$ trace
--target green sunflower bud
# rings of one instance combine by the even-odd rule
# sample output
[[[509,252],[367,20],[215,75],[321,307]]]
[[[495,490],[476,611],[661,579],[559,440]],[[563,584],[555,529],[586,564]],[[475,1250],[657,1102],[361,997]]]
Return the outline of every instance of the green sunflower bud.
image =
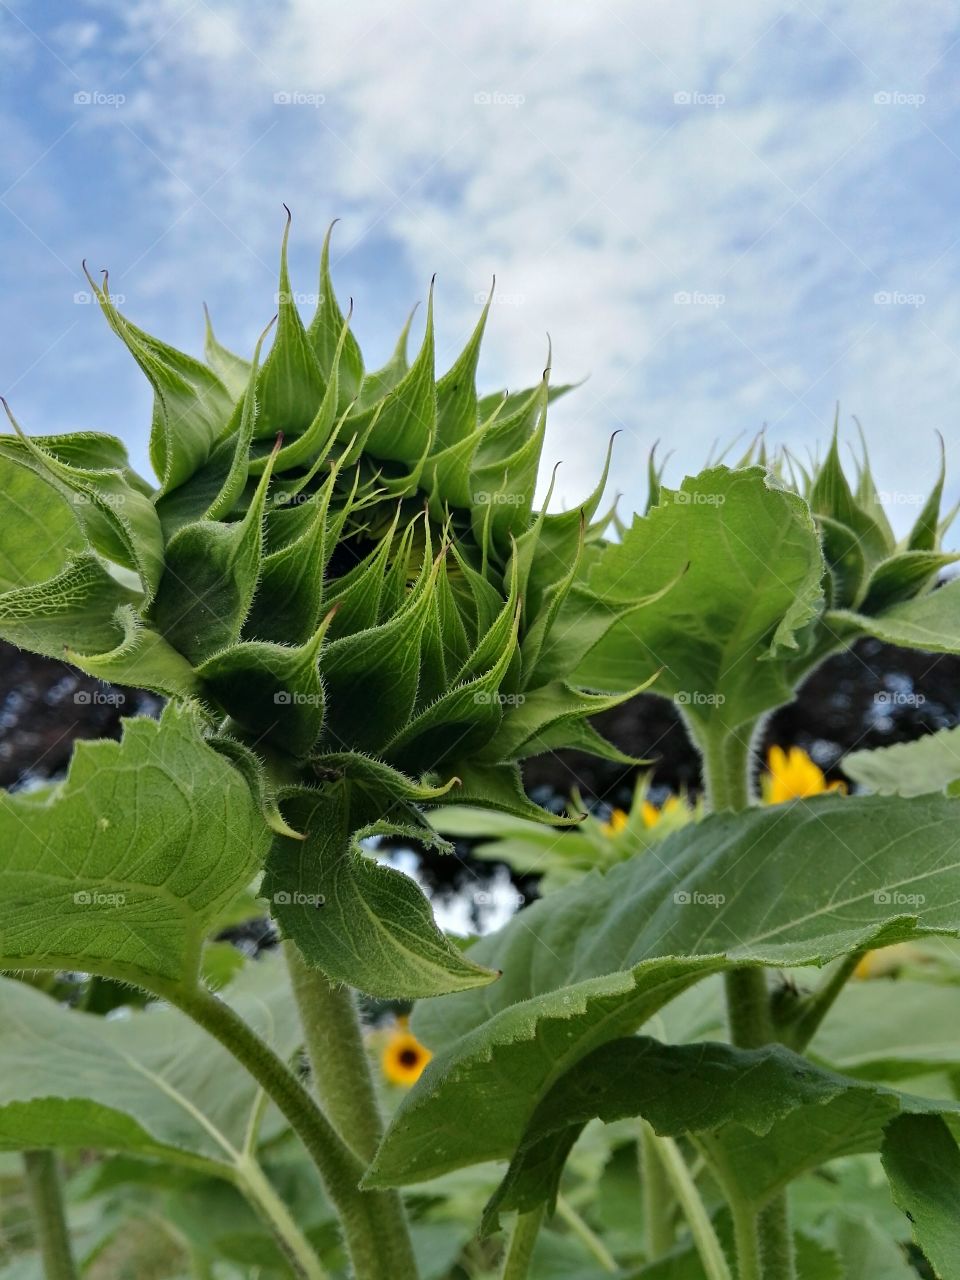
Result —
[[[478,396],[474,379],[490,303],[450,370],[436,378],[432,285],[420,350],[407,361],[408,323],[388,364],[370,374],[329,280],[329,233],[323,246],[318,310],[306,326],[296,308],[288,267],[289,216],[280,252],[278,311],[269,352],[261,359],[269,325],[248,362],[219,343],[206,316],[205,364],[155,340],[118,313],[105,282],[96,290],[101,310],[151,381],[155,396],[150,455],[160,482],[156,490],[132,472],[119,442],[95,434],[29,439],[21,433],[1,439],[0,635],[25,647],[67,658],[85,671],[190,701],[204,711],[211,742],[240,766],[276,836],[264,891],[309,962],[374,994],[418,996],[492,980],[438,933],[418,887],[362,850],[360,838],[394,832],[443,847],[424,811],[459,799],[529,817],[540,812],[523,797],[518,762],[536,751],[571,745],[622,760],[587,720],[630,694],[603,696],[577,688],[570,674],[615,623],[644,599],[603,599],[584,580],[610,517],[596,517],[607,474],[579,510],[534,513],[534,495],[550,399],[549,372],[529,391]]]

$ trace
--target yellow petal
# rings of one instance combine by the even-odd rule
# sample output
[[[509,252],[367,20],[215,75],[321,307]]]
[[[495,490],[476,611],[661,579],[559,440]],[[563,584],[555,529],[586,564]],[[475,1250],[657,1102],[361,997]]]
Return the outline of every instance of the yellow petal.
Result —
[[[399,1028],[391,1036],[382,1054],[381,1065],[385,1078],[392,1084],[410,1088],[416,1082],[432,1056],[429,1050],[424,1046],[409,1032]]]
[[[602,830],[604,834],[611,837],[615,836],[621,832],[626,828],[628,821],[628,816],[626,812],[618,808],[612,810],[608,820],[602,824]]]

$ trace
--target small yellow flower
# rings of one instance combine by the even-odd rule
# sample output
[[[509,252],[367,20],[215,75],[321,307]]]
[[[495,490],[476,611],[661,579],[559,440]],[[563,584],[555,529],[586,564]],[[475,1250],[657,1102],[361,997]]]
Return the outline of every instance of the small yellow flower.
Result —
[[[840,782],[828,783],[823,772],[804,750],[793,745],[786,753],[782,747],[775,745],[768,752],[768,765],[769,773],[763,780],[762,786],[765,803],[777,804],[813,796],[827,792],[844,791],[846,787]]]
[[[649,829],[655,826],[664,815],[675,811],[681,807],[680,797],[670,795],[665,802],[662,808],[658,809],[653,803],[645,799],[641,803],[641,819],[644,827]],[[609,837],[614,837],[626,829],[629,819],[628,814],[619,808],[612,810],[609,818],[601,827],[603,833]]]
[[[653,827],[666,815],[676,811],[681,807],[681,799],[676,796],[669,796],[660,810],[651,803],[645,799],[642,803],[641,815],[644,826],[649,829]]]
[[[433,1055],[407,1028],[406,1018],[398,1019],[397,1028],[391,1035],[382,1053],[381,1064],[384,1076],[392,1084],[408,1088],[416,1082]]]
[[[605,835],[609,837],[616,836],[626,828],[628,821],[628,814],[622,809],[616,808],[611,811],[609,819],[602,824],[602,830]]]

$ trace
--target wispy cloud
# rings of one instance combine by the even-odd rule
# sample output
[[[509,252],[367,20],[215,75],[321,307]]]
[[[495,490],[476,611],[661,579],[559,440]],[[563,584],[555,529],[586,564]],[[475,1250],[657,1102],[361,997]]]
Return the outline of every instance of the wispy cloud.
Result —
[[[2,233],[9,254],[4,299],[24,319],[1,364],[8,386],[76,319],[66,267],[86,252],[107,264],[130,312],[182,345],[197,347],[196,303],[205,296],[227,341],[247,347],[271,308],[281,199],[294,207],[298,287],[311,288],[320,238],[329,219],[339,214],[337,282],[355,297],[360,336],[383,352],[432,272],[440,272],[440,351],[450,360],[474,322],[492,273],[498,284],[484,372],[490,384],[527,385],[537,378],[551,333],[556,377],[590,380],[555,411],[547,452],[565,460],[560,494],[571,502],[582,493],[608,433],[621,427],[616,483],[631,504],[641,502],[646,452],[658,436],[675,454],[672,475],[696,468],[712,442],[767,426],[771,439],[804,448],[826,438],[836,400],[865,423],[884,488],[895,495],[924,490],[935,468],[934,427],[945,433],[955,476],[960,473],[960,440],[953,419],[960,369],[960,240],[953,217],[960,180],[956,78],[960,35],[951,6],[883,3],[866,12],[827,2],[761,6],[743,0],[711,9],[609,0],[588,6],[492,3],[464,11],[435,0],[339,6],[292,0],[272,8],[203,0],[101,1],[64,25],[50,24],[37,5],[6,8],[0,38],[22,46],[23,79],[42,86],[25,111],[22,84],[7,91],[20,125],[5,136]],[[117,429],[142,453],[148,399],[106,336],[86,317],[16,388],[32,427],[89,424]],[[100,100],[74,104],[75,93],[100,94]]]

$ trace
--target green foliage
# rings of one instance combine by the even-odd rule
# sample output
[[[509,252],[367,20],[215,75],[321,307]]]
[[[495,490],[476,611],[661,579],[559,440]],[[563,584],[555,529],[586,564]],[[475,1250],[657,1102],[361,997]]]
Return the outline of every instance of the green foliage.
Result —
[[[913,796],[949,788],[960,779],[960,729],[943,729],[910,743],[901,743],[871,751],[858,751],[845,756],[843,763],[844,770],[853,781],[872,791],[887,795]]]
[[[218,342],[208,316],[203,362],[152,338],[117,310],[106,281],[93,286],[108,323],[143,370],[155,394],[149,451],[158,484],[135,475],[119,441],[99,433],[27,437],[17,423],[0,441],[0,637],[104,679],[152,690],[169,700],[160,718],[127,721],[121,742],[81,743],[63,782],[0,797],[0,1148],[67,1152],[70,1217],[88,1275],[100,1261],[120,1274],[121,1225],[133,1218],[170,1223],[169,1259],[150,1234],[122,1244],[132,1274],[217,1276],[490,1277],[501,1247],[473,1235],[485,1201],[488,1232],[506,1212],[521,1213],[506,1275],[620,1274],[658,1280],[885,1280],[958,1275],[960,1041],[954,1032],[960,969],[944,941],[960,934],[956,730],[847,760],[848,776],[876,794],[754,805],[751,746],[760,724],[827,656],[865,636],[933,652],[960,652],[960,582],[935,585],[955,556],[943,549],[943,469],[911,529],[898,541],[882,509],[866,455],[848,478],[837,441],[810,468],[757,442],[736,466],[713,464],[670,489],[652,457],[648,506],[628,527],[602,508],[612,442],[594,490],[568,512],[533,507],[549,406],[559,393],[549,370],[529,389],[480,396],[475,382],[489,302],[453,366],[437,377],[432,288],[413,357],[408,322],[389,361],[370,373],[331,284],[329,233],[321,255],[319,304],[309,323],[298,314],[288,268],[289,218],[280,252],[278,314],[247,361]],[[600,736],[591,719],[645,688],[675,701],[703,758],[707,797],[653,810],[641,779],[629,815],[586,817],[575,794],[564,817],[549,816],[523,794],[521,761],[570,747],[628,766],[639,763]],[[543,899],[471,948],[445,936],[417,884],[379,858],[371,842],[395,836],[447,852],[446,834],[486,838],[479,853],[543,877]],[[348,989],[417,1004],[411,1026],[435,1057],[395,1113],[368,1169],[380,1129],[369,1061]],[[218,934],[266,903],[298,975],[294,989],[277,962],[253,967]],[[908,944],[899,980],[846,984],[868,949]],[[34,1256],[23,1252],[0,1275],[37,1274]],[[63,1216],[52,1177],[42,1219]],[[171,1002],[146,1009],[124,982]],[[89,1171],[76,1151],[115,1153]],[[557,1210],[535,1242],[543,1206]],[[89,1013],[61,1007],[89,997]]]
[[[741,964],[822,965],[849,952],[932,933],[960,931],[960,871],[954,857],[957,803],[941,796],[912,799],[826,797],[792,806],[709,817],[670,836],[655,859],[643,854],[550,895],[469,951],[470,959],[503,970],[502,980],[478,993],[467,992],[418,1006],[413,1026],[437,1057],[403,1104],[368,1177],[375,1185],[416,1181],[468,1163],[510,1155],[536,1106],[557,1077],[602,1042],[631,1033],[670,999],[702,977]],[[460,1099],[468,1091],[475,1104],[464,1114]],[[916,831],[924,831],[923,847],[917,848]]]
[[[0,844],[5,852],[0,867],[0,964],[7,968],[79,968],[154,987],[160,984],[191,987],[196,981],[203,941],[220,914],[247,885],[268,849],[269,833],[245,778],[204,739],[196,711],[170,703],[159,723],[144,718],[127,721],[123,742],[79,743],[66,781],[36,798],[29,793],[0,795]]]
[[[445,785],[483,765],[496,785],[484,786],[485,802],[527,815],[515,762],[531,753],[570,744],[618,758],[586,719],[623,699],[593,695],[569,683],[575,665],[630,605],[600,603],[582,583],[582,549],[600,536],[605,520],[593,524],[603,483],[578,512],[533,515],[533,499],[549,397],[548,377],[528,393],[478,398],[474,378],[485,316],[449,374],[435,377],[432,299],[420,351],[408,365],[405,334],[388,366],[368,375],[329,281],[329,241],[324,249],[322,298],[312,322],[305,327],[293,302],[287,262],[288,223],[281,252],[278,321],[268,355],[246,362],[219,345],[208,323],[207,366],[156,340],[120,315],[104,283],[94,287],[107,320],[146,373],[156,394],[150,454],[162,485],[155,491],[131,471],[119,442],[93,434],[31,439],[20,433],[0,443],[5,512],[0,601],[0,636],[41,652],[68,658],[89,673],[195,702],[211,729],[259,755],[277,780],[316,790],[316,806],[331,803],[316,785],[322,758],[334,754],[381,762],[406,776],[410,799],[447,803]],[[270,866],[273,893],[342,894],[323,925],[300,910],[277,912],[308,958],[369,992],[410,997],[474,984],[478,972],[440,939],[420,890],[359,848],[357,834],[395,813],[398,797],[373,774],[355,798],[354,769],[345,768],[336,817],[292,855],[279,845]],[[399,814],[401,828],[430,834],[419,812]],[[386,944],[365,945],[369,925]],[[270,825],[291,831],[273,810]]]

